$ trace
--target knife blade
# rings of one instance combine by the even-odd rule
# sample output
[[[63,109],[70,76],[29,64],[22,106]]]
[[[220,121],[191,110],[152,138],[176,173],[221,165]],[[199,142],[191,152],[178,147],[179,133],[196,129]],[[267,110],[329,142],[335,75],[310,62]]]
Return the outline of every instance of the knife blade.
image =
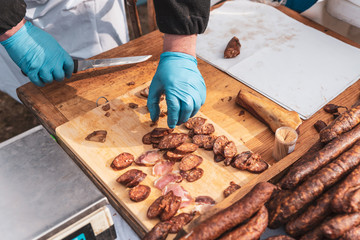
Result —
[[[101,59],[97,59],[81,60],[73,59],[74,63],[74,69],[73,73],[77,73],[78,71],[82,71],[87,69],[94,68],[105,67],[123,65],[128,64],[132,64],[142,62],[147,60],[153,55],[146,55],[142,56],[123,57],[117,58]]]

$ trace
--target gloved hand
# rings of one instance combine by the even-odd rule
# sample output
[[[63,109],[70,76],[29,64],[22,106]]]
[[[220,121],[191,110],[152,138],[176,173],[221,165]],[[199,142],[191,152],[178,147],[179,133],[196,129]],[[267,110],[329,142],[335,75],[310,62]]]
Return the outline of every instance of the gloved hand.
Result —
[[[74,66],[73,61],[69,55],[58,43],[51,35],[40,29],[34,26],[30,22],[26,22],[25,25],[12,36],[6,40],[1,42],[12,59],[36,86],[43,86],[47,83],[51,83],[54,79],[61,82],[65,76],[70,79]]]
[[[166,52],[161,55],[159,64],[150,86],[147,104],[152,121],[156,121],[159,117],[159,101],[162,94],[165,93],[166,97],[168,116],[167,122],[169,127],[172,128],[185,122],[199,111],[200,107],[205,103],[206,95],[206,86],[203,78],[197,67],[197,60],[192,56],[184,53],[176,52]]]

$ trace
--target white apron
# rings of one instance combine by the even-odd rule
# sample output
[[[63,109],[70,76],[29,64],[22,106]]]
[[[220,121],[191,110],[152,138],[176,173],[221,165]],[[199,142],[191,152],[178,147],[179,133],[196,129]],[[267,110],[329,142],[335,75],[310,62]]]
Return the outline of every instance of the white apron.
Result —
[[[25,0],[27,6],[26,19],[52,35],[59,43],[72,57],[79,58],[88,58],[120,45],[129,41],[124,2],[124,0]],[[4,48],[0,44],[0,90],[5,92],[17,100],[16,89],[25,83],[29,82],[29,78],[23,76],[19,68],[11,59],[6,52]]]

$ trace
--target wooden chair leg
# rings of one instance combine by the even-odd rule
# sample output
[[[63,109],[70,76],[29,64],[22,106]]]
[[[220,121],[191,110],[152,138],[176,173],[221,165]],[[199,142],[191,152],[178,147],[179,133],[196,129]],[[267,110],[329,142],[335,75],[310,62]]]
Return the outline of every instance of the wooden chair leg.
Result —
[[[155,11],[154,7],[153,0],[147,0],[147,6],[148,18],[148,22],[149,30],[150,32],[155,30],[157,29],[156,22],[156,18]]]
[[[139,16],[136,3],[138,1],[136,0],[125,0],[126,10],[129,16],[130,23],[129,28],[130,38],[132,34],[134,38],[137,38],[141,36],[142,34],[142,30],[141,28]]]

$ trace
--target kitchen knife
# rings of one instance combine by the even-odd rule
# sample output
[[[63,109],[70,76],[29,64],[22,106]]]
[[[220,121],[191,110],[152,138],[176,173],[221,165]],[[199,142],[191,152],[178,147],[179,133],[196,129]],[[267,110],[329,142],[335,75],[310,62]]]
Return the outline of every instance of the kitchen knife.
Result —
[[[74,69],[73,73],[77,73],[78,71],[82,71],[87,69],[94,68],[105,67],[114,66],[137,63],[145,61],[151,57],[153,55],[145,55],[143,56],[122,57],[118,58],[101,59],[97,59],[81,60],[73,59],[74,63]]]

